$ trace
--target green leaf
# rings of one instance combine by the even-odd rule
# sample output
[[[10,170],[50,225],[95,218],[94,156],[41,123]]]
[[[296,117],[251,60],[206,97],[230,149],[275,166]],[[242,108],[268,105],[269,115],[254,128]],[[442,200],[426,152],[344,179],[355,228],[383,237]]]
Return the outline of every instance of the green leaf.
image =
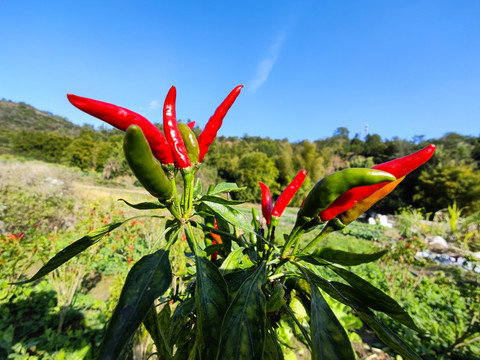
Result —
[[[218,196],[202,196],[200,200],[198,201],[204,202],[206,201],[213,202],[226,205],[236,205],[245,203],[245,201],[239,200],[232,200],[226,199],[222,197]]]
[[[277,310],[283,306],[286,302],[285,298],[284,300],[285,291],[282,284],[278,281],[275,286],[274,290],[272,294],[269,298],[266,304],[266,311],[269,312],[273,312]]]
[[[38,279],[44,276],[57,268],[72,258],[96,243],[104,237],[108,233],[130,220],[135,218],[130,218],[120,222],[112,223],[96,230],[94,230],[65,248],[58,253],[43,266],[38,271],[34,276],[27,280],[15,283],[11,285],[16,285],[28,283]]]
[[[210,256],[211,255],[215,252],[223,249],[223,244],[213,244],[208,246],[204,249],[206,256]]]
[[[98,358],[102,360],[112,359],[112,360],[120,358],[125,346],[138,328],[155,300],[166,292],[170,285],[172,280],[172,274],[169,259],[169,252],[161,249],[155,253],[142,257],[132,268],[127,276],[117,305],[112,316],[106,331],[104,340],[101,346]]]
[[[122,201],[129,206],[136,209],[141,210],[163,209],[167,208],[166,207],[166,206],[158,202],[145,202],[134,204],[130,203],[127,201],[123,199],[119,199],[119,201]]]
[[[416,325],[410,316],[396,301],[371,284],[350,271],[334,266],[328,267],[333,270],[336,274],[340,276],[350,284],[355,290],[356,294],[366,306],[375,310],[381,311],[412,329],[417,331],[421,331]]]
[[[265,342],[265,346],[264,350],[263,359],[268,360],[282,360],[284,359],[282,350],[278,342],[277,336],[274,329],[270,326],[269,327],[269,331],[267,331]]]
[[[220,272],[215,265],[206,258],[196,256],[196,274],[195,303],[197,310],[197,344],[200,348],[200,352],[204,354],[204,359],[214,359],[216,354],[220,338],[220,330],[223,317],[227,309],[229,301],[227,286]]]
[[[207,201],[203,202],[214,214],[219,216],[227,222],[247,232],[254,232],[253,227],[243,214],[239,211],[227,205],[220,204],[212,202]]]
[[[227,284],[228,289],[230,296],[234,296],[246,279],[251,276],[256,269],[252,267],[247,269],[242,269],[235,271],[230,272],[224,275],[224,278]]]
[[[382,250],[382,251],[369,254],[355,253],[332,249],[330,248],[317,248],[312,254],[306,255],[300,255],[296,256],[297,258],[308,262],[317,265],[325,265],[324,261],[331,262],[346,266],[353,266],[374,261],[382,257],[388,250]],[[312,262],[312,259],[318,261],[318,263]]]
[[[170,318],[171,311],[168,303],[164,305],[164,306],[160,313],[157,314],[156,307],[155,305],[152,305],[146,316],[143,321],[145,327],[152,338],[154,342],[158,352],[168,359],[173,359],[172,346],[168,342],[166,332],[169,328]]]
[[[235,270],[241,268],[246,268],[244,267],[240,267],[240,265],[244,255],[243,252],[246,248],[240,247],[230,253],[227,257],[223,262],[220,268],[224,273],[227,270]]]
[[[323,297],[318,289],[307,275],[307,279],[310,285],[311,298],[310,324],[312,340],[312,359],[316,360],[325,359],[331,359],[346,360],[350,359],[355,360],[355,355],[348,337],[344,329]]]
[[[201,181],[200,179],[197,179],[197,181],[195,185],[193,195],[193,199],[194,199],[201,194],[202,190],[202,186]]]
[[[380,340],[383,343],[398,353],[407,360],[421,360],[421,358],[396,334],[387,326],[380,321],[376,317],[372,312],[367,309],[355,309],[359,317],[373,330]]]
[[[217,184],[213,190],[209,190],[208,195],[212,195],[224,193],[229,192],[237,192],[242,191],[245,189],[244,187],[240,188],[234,183],[228,183],[224,182],[224,183]]]
[[[241,286],[227,311],[223,320],[220,344],[217,357],[217,360],[227,359],[226,360],[236,359],[241,360],[246,359],[262,359],[266,332],[266,300],[262,290],[262,286],[265,282],[266,274],[266,266],[263,262],[257,269]]]

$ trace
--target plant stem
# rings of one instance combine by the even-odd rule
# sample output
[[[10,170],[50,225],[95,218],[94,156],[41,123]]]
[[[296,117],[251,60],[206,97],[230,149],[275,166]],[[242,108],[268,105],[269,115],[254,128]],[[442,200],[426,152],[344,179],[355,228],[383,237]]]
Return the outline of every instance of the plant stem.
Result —
[[[316,237],[299,253],[303,254],[306,253],[316,247],[321,240],[330,233],[336,230],[328,223]],[[298,248],[298,244],[296,244],[296,246],[293,252],[293,254],[295,253]]]
[[[281,258],[286,258],[288,252],[293,244],[300,239],[304,232],[302,226],[295,226],[292,230],[289,236],[288,240],[283,247],[281,254]]]

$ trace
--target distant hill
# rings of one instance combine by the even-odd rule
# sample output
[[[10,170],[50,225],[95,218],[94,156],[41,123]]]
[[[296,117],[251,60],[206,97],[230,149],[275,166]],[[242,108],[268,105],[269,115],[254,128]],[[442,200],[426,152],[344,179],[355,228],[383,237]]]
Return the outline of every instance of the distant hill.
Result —
[[[49,132],[54,132],[63,135],[74,137],[80,133],[81,127],[60,116],[54,115],[48,112],[38,110],[28,104],[21,102],[17,103],[6,100],[0,100],[0,128],[14,131],[27,130],[35,130]]]

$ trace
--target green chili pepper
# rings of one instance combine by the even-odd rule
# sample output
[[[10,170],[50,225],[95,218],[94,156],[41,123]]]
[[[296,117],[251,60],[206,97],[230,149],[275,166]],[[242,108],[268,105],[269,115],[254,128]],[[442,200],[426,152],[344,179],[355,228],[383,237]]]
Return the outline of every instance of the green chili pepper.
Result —
[[[194,133],[190,127],[186,124],[178,123],[178,129],[181,135],[185,145],[187,152],[189,158],[193,166],[199,162],[199,146],[198,141]]]
[[[151,149],[140,127],[136,125],[130,125],[125,134],[123,147],[126,158],[129,165],[135,175],[140,182],[150,194],[159,199],[160,202],[165,202],[171,200],[173,193],[172,185],[163,170],[159,162],[153,156]]]
[[[299,226],[317,216],[331,204],[335,201],[336,198],[354,187],[365,186],[386,182],[396,181],[395,175],[382,171],[373,169],[354,168],[350,168],[332,174],[325,177],[318,182],[304,200],[304,204],[297,214],[297,221],[296,226]]]

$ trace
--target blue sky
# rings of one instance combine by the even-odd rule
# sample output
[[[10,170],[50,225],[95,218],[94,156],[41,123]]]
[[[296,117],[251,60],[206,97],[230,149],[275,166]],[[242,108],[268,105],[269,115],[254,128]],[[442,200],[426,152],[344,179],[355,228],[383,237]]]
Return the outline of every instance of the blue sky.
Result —
[[[101,122],[82,113],[67,102],[65,94],[70,93],[116,104],[140,113],[154,122],[161,122],[163,100],[170,86],[177,86],[177,118],[195,120],[202,128],[222,99],[237,85],[244,84],[245,88],[228,114],[220,133],[227,136],[257,136],[294,141],[319,139],[331,136],[337,127],[348,127],[351,136],[358,132],[362,137],[368,123],[369,132],[390,139],[396,136],[410,141],[416,134],[435,139],[449,132],[480,136],[480,0],[447,1],[353,1],[183,1],[20,1],[2,1],[0,20],[0,97],[17,102],[22,101],[64,117],[78,124],[88,123],[98,126]]]

